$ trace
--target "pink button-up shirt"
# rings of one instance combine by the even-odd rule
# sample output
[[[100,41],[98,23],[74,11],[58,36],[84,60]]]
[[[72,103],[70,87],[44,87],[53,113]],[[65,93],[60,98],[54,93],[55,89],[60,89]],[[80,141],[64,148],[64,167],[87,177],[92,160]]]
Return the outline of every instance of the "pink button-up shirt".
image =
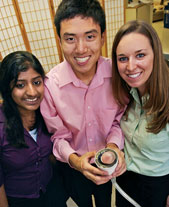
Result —
[[[120,149],[123,148],[124,140],[119,124],[123,111],[120,110],[113,97],[112,92],[112,81],[111,60],[101,57],[98,62],[96,74],[89,86],[85,84],[77,78],[68,62],[66,60],[53,68],[47,75],[45,82],[45,93],[44,98],[41,104],[41,112],[48,128],[49,132],[53,134],[51,138],[54,143],[53,148],[53,152],[57,159],[63,162],[68,162],[70,154],[75,153],[82,155],[87,152],[92,151],[96,151],[106,147],[107,143],[115,143]]]

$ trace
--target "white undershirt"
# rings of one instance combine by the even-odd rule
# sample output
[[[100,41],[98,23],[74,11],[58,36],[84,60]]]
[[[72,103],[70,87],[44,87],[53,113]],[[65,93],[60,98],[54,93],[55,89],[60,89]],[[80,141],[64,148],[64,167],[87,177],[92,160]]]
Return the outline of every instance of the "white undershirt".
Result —
[[[36,128],[30,131],[29,132],[29,133],[36,143],[37,141],[37,129]]]

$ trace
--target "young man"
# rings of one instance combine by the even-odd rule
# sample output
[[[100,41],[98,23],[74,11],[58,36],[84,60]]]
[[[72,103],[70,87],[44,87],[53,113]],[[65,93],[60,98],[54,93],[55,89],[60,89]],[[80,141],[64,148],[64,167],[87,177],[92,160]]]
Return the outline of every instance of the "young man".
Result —
[[[125,171],[125,165],[123,152],[119,150],[123,149],[123,138],[119,123],[121,117],[123,112],[116,103],[113,97],[112,91],[111,64],[110,60],[100,56],[102,47],[104,43],[105,21],[105,13],[97,0],[63,0],[58,7],[55,17],[55,24],[65,59],[63,62],[56,66],[47,74],[47,78],[45,82],[45,96],[41,106],[41,110],[48,128],[49,132],[53,133],[52,140],[54,144],[53,149],[54,154],[57,160],[61,161],[60,164],[64,178],[65,185],[71,196],[80,207],[88,207],[92,206],[92,202],[91,195],[93,194],[95,198],[96,207],[111,207],[111,194],[112,188],[110,179],[121,174]],[[106,172],[99,169],[93,164],[96,151],[106,147],[112,148],[117,152],[119,161],[116,172],[109,176]]]

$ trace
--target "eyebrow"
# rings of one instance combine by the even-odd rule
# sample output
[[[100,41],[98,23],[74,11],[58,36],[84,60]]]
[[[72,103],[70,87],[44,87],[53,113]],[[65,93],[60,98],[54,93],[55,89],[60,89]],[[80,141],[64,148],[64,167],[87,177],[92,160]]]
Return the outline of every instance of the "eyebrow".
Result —
[[[42,76],[41,75],[37,76],[31,79],[34,80],[38,78],[42,78]],[[26,81],[26,79],[18,79],[17,82],[20,81]]]
[[[85,33],[85,34],[94,33],[98,33],[98,31],[94,29],[93,29],[91,30],[90,30],[86,32]],[[76,36],[76,34],[72,33],[70,33],[66,32],[66,34],[65,32],[63,36]]]
[[[117,54],[117,56],[126,56],[123,54]]]
[[[85,32],[85,34],[92,33],[97,33],[99,32],[95,29],[92,29],[92,30]]]
[[[147,50],[145,49],[141,49],[136,51],[135,50],[135,54],[136,54],[142,51]],[[121,53],[123,54],[117,54],[117,56],[125,56],[125,54]]]

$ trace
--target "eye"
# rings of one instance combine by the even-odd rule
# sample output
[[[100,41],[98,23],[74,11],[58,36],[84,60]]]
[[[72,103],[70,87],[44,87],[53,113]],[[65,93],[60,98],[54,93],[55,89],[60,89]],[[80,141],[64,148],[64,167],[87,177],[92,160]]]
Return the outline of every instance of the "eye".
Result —
[[[118,60],[120,62],[125,62],[129,59],[126,57],[119,57]]]
[[[68,37],[64,39],[69,43],[71,43],[75,42],[75,38],[73,37]]]
[[[91,41],[92,40],[95,38],[95,35],[91,34],[92,35],[87,35],[87,40]]]
[[[38,81],[34,81],[33,84],[39,86],[37,85],[41,85],[42,81],[40,80],[36,80]]]
[[[140,58],[141,58],[145,56],[146,55],[142,53],[138,53],[140,54],[136,54],[138,55],[135,57]]]
[[[15,86],[16,88],[21,89],[26,85],[22,83],[17,83]]]

